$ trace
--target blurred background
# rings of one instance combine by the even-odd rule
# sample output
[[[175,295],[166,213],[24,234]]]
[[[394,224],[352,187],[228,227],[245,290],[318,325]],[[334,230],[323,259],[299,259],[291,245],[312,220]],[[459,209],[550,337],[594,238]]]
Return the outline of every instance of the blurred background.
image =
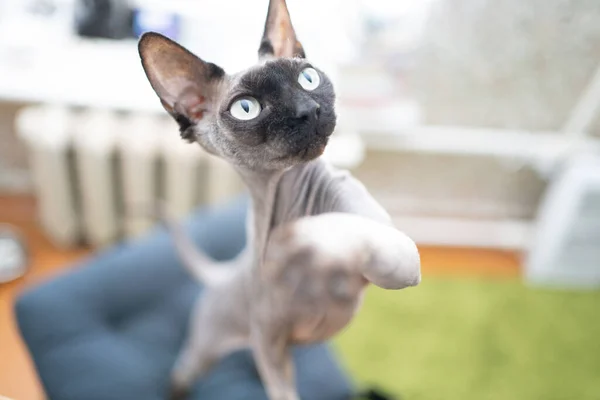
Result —
[[[595,0],[287,0],[294,26],[310,60],[330,75],[336,87],[340,121],[326,156],[336,165],[351,170],[392,215],[398,226],[416,240],[422,252],[424,280],[418,288],[398,293],[370,289],[357,321],[335,341],[336,348],[356,382],[377,384],[408,399],[600,399],[600,323],[598,318],[600,275],[600,4]],[[131,217],[127,207],[161,197],[182,217],[200,205],[218,204],[244,191],[230,166],[179,140],[175,124],[167,118],[142,71],[135,43],[141,32],[160,31],[229,72],[239,71],[255,62],[268,0],[0,0],[0,282],[0,394],[24,400],[45,398],[15,325],[12,310],[14,298],[23,288],[71,265],[75,260],[112,245],[144,235],[155,223],[150,219]]]

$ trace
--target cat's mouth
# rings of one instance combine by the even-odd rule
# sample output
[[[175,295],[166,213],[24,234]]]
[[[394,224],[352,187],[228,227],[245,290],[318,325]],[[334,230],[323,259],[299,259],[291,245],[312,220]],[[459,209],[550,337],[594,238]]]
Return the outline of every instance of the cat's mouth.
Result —
[[[289,163],[301,163],[310,161],[317,158],[323,154],[326,148],[332,129],[328,126],[316,126],[302,131],[298,131],[279,136],[278,140],[280,144],[282,152],[277,160]]]
[[[324,153],[326,146],[328,142],[328,137],[322,136],[316,136],[306,147],[298,152],[297,157],[304,161],[308,161],[316,158],[320,156]]]

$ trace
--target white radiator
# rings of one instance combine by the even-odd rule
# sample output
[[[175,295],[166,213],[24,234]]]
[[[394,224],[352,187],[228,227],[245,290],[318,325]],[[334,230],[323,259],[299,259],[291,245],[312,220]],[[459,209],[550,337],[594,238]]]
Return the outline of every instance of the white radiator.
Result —
[[[531,285],[567,288],[592,288],[596,289],[600,287],[600,155],[593,153],[577,155],[567,162],[549,188],[539,210],[534,230],[534,240],[528,250],[525,262],[525,279]]]
[[[218,203],[243,192],[243,184],[233,169],[225,162],[204,152],[196,145],[186,143],[179,136],[176,124],[166,114],[118,113],[113,111],[93,109],[82,110],[53,106],[31,106],[22,110],[16,120],[16,130],[28,146],[41,225],[53,242],[62,247],[72,247],[84,242],[95,247],[104,247],[125,238],[132,238],[143,234],[155,224],[154,219],[142,211],[160,198],[165,200],[174,214],[181,218],[198,206]]]

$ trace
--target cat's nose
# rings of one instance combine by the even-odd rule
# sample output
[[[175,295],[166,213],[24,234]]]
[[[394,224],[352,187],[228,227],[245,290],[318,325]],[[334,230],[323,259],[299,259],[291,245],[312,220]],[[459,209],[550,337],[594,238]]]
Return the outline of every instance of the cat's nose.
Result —
[[[320,105],[316,102],[314,100],[310,99],[299,104],[296,109],[296,116],[295,114],[296,119],[300,120],[304,122],[315,122],[319,118],[320,112]]]

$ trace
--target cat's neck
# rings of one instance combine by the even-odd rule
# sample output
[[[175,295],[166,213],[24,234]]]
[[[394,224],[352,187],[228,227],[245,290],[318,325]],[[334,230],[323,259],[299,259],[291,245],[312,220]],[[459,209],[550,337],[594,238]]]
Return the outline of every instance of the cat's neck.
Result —
[[[256,261],[260,264],[261,262],[271,226],[276,198],[277,189],[280,179],[286,171],[285,169],[277,170],[251,170],[242,168],[238,168],[238,172],[248,189],[252,200],[252,207],[254,227],[254,237],[255,253],[258,258]]]
[[[278,188],[283,177],[289,175],[285,173],[291,170],[298,171],[308,167],[310,163],[296,165],[288,169],[268,170],[254,170],[239,168],[237,170],[248,189],[252,200],[252,206],[254,226],[255,249],[259,258],[259,263],[265,248],[269,233],[272,227],[274,213],[276,208],[277,194]]]
[[[277,170],[252,170],[240,168],[239,167],[238,172],[244,182],[250,193],[254,206],[263,209],[273,201],[279,181],[286,171],[285,169]]]

